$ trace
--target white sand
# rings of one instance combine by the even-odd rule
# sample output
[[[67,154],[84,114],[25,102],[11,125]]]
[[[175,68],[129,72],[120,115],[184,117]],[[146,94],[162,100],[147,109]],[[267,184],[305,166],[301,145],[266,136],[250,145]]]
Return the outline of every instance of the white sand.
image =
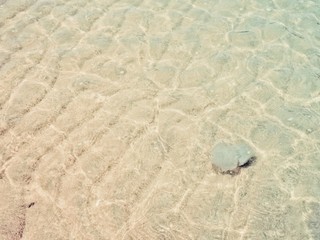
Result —
[[[103,239],[174,239],[223,240],[244,239],[286,239],[290,240],[319,239],[320,199],[319,151],[320,147],[320,8],[318,0],[301,1],[295,0],[196,0],[126,0],[122,1],[90,0],[0,0],[0,240]],[[256,165],[242,170],[238,176],[219,175],[211,169],[210,155],[215,144],[221,141],[233,142],[242,141],[254,147],[257,157]]]

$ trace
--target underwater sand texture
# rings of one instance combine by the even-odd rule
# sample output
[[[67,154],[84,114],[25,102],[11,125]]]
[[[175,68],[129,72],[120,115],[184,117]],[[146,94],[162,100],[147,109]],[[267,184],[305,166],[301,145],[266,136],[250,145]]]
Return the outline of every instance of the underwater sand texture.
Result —
[[[319,240],[320,196],[320,5],[318,0],[156,0],[55,0],[1,0],[0,5],[0,240],[49,240],[62,239],[90,240],[181,239],[215,240],[252,239]],[[220,142],[236,143],[242,142],[252,147],[257,158],[254,165],[244,169],[237,176],[221,175],[212,170],[210,158],[214,146]]]

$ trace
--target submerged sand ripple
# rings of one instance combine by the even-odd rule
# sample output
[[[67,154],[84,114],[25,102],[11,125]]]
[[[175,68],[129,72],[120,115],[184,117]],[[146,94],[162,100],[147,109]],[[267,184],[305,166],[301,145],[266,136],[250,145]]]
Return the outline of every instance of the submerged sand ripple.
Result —
[[[23,1],[0,1],[0,239],[203,239],[318,239],[320,184],[319,170],[320,122],[320,63],[319,4],[315,1],[235,1],[130,0],[116,1],[60,0],[56,1],[27,0]],[[222,142],[243,142],[253,147],[257,155],[257,163],[236,176],[219,175],[211,169],[210,155],[215,144]]]

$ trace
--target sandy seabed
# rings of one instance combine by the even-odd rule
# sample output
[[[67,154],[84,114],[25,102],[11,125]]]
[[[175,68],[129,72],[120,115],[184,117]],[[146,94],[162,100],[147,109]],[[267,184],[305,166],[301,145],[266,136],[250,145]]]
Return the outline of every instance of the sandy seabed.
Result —
[[[286,0],[126,0],[122,1],[96,0],[0,0],[0,240],[51,240],[55,239],[96,240],[177,239],[218,240],[248,239],[259,240],[281,239],[298,240],[320,239],[320,1]],[[243,142],[255,150],[256,163],[234,176],[218,174],[211,166],[212,150],[220,142],[233,143]]]

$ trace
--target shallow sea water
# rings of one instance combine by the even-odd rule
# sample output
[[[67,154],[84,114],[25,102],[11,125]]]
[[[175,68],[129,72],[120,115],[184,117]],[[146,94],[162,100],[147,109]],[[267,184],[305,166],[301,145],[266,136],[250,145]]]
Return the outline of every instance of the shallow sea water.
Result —
[[[316,0],[126,0],[122,1],[98,0],[0,0],[0,240],[21,239],[196,239],[200,240],[269,239],[307,240],[320,238],[320,2]],[[219,174],[211,167],[212,150],[221,142],[229,144],[243,142],[255,151],[256,162],[236,175]]]

